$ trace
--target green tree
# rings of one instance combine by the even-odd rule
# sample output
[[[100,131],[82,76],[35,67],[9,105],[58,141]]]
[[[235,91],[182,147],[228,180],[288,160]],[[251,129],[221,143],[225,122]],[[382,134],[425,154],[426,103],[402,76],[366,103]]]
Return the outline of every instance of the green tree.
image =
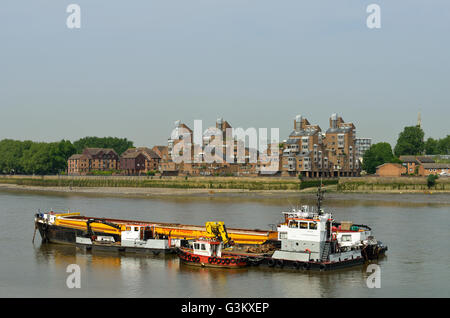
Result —
[[[81,153],[86,148],[111,148],[115,150],[119,155],[128,149],[133,147],[133,142],[126,139],[127,138],[107,137],[84,137],[74,142],[73,144],[75,147],[77,153]]]
[[[437,180],[439,176],[437,175],[430,174],[429,176],[428,174],[427,181],[427,187],[430,188],[434,186],[435,186],[436,182],[436,180]]]
[[[391,145],[385,142],[381,142],[372,145],[364,154],[363,159],[362,167],[367,173],[372,174],[376,172],[376,167],[385,163],[390,162],[398,162],[398,159],[393,156]]]
[[[438,140],[437,143],[437,150],[438,154],[450,154],[450,135],[445,136],[447,137]]]
[[[400,133],[398,138],[397,143],[394,149],[394,152],[397,157],[403,155],[418,155],[422,153],[425,148],[424,137],[424,133],[422,129],[418,126],[410,126],[404,128],[403,132]]]
[[[67,167],[67,160],[71,155],[75,153],[75,148],[70,141],[63,140],[59,142],[50,143],[40,142],[8,140],[0,140],[0,173],[11,174],[55,174],[65,171]]]
[[[428,156],[429,155],[439,154],[438,144],[438,140],[436,140],[432,138],[428,138],[425,143],[425,152]]]

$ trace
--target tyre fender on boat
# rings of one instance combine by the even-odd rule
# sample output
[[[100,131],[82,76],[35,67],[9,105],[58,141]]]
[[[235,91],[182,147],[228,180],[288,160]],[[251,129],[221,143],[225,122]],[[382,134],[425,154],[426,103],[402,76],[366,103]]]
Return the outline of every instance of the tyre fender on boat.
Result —
[[[310,264],[305,262],[305,264],[304,262],[302,267],[304,268],[302,269],[308,270],[310,268]]]
[[[272,267],[276,264],[276,261],[273,259],[269,259],[268,264],[271,268]]]

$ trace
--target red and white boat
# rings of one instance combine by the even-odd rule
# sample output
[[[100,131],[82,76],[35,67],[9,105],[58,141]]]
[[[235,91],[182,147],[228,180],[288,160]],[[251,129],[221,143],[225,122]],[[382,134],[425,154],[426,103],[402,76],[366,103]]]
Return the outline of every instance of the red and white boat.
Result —
[[[234,255],[223,252],[223,242],[217,239],[201,238],[192,242],[189,248],[183,247],[178,248],[178,255],[182,263],[189,265],[206,267],[227,268],[240,268],[248,265],[248,260],[247,258]]]

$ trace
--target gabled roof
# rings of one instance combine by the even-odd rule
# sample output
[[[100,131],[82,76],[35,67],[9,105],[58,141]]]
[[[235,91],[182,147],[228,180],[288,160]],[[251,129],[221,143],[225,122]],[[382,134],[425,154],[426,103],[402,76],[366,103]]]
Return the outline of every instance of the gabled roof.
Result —
[[[70,160],[76,160],[84,158],[89,158],[85,155],[83,154],[75,154],[71,156],[67,159]]]
[[[448,163],[424,163],[422,164],[423,168],[428,169],[450,169],[450,164]]]
[[[106,153],[114,153],[112,154],[116,155],[118,154],[113,150],[115,149],[109,148],[86,148],[83,150],[83,154],[94,156],[95,156],[101,153],[101,152]]]
[[[419,163],[417,159],[416,160],[416,156],[408,155],[404,155],[406,156],[400,156],[399,158],[402,162],[411,163]]]
[[[134,159],[140,156],[144,156],[145,157],[141,152],[130,152],[122,154],[121,158],[124,159]]]
[[[416,159],[422,163],[435,163],[435,160],[434,162],[433,158],[425,156],[418,156]]]
[[[385,163],[383,164],[382,164],[376,167],[377,169],[383,166],[388,165],[393,165],[399,168],[404,168],[401,164],[397,163]]]

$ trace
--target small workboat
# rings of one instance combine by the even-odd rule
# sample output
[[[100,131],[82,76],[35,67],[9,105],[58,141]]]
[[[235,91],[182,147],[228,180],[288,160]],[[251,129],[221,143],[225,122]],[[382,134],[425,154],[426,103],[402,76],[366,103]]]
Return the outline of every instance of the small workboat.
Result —
[[[248,265],[248,258],[234,255],[223,252],[223,242],[214,238],[201,238],[192,242],[189,247],[182,247],[178,248],[178,256],[183,264],[206,267],[227,268],[240,268]]]

